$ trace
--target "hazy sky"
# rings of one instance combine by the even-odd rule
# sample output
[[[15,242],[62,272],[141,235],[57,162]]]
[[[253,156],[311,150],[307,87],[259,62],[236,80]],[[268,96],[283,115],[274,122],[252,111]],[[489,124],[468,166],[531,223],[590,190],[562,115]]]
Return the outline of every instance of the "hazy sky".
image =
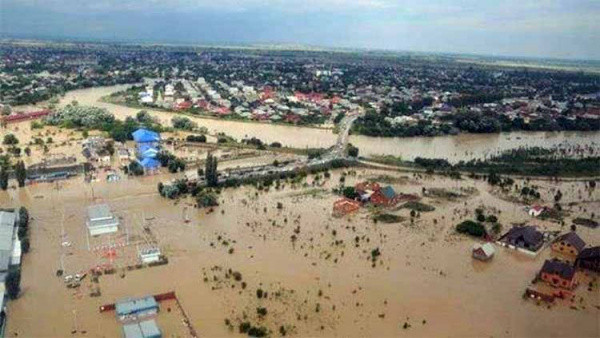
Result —
[[[471,53],[501,55],[600,59],[600,0],[339,0],[62,0],[0,0],[0,31],[4,36],[74,38],[111,40],[186,43],[284,43],[339,47],[350,47],[420,51]]]

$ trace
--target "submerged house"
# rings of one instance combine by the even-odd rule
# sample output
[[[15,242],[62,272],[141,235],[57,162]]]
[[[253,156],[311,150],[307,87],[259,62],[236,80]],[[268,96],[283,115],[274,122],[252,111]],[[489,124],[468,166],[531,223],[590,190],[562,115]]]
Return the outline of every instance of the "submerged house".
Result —
[[[540,278],[547,283],[555,287],[559,287],[565,289],[572,289],[576,286],[575,277],[575,268],[568,264],[560,261],[552,260],[546,260],[540,272]]]
[[[156,132],[141,128],[137,130],[132,133],[133,140],[138,144],[142,143],[151,144],[160,142],[160,135]]]
[[[534,226],[516,226],[511,229],[504,237],[504,241],[509,244],[517,248],[520,248],[535,252],[539,250],[542,246],[544,242],[543,239],[544,237],[542,233],[537,230]]]
[[[391,186],[386,186],[376,191],[371,195],[370,199],[372,203],[378,205],[389,206],[393,205],[397,202],[396,197],[396,193]]]
[[[359,209],[361,205],[360,202],[346,198],[343,198],[333,203],[333,212],[334,216],[339,217],[343,216],[347,214],[355,212]]]
[[[577,267],[597,272],[600,272],[600,246],[596,246],[594,247],[586,248],[581,251],[577,257],[575,264]]]
[[[494,246],[490,243],[486,243],[482,245],[478,243],[473,246],[472,250],[472,254],[473,258],[475,258],[479,260],[486,261],[491,259],[495,253],[495,251]]]
[[[569,232],[569,233],[562,235],[555,240],[551,247],[553,251],[573,256],[576,256],[585,248],[586,244],[575,232]]]
[[[146,173],[160,169],[160,162],[156,160],[159,149],[160,136],[158,133],[144,129],[139,129],[132,133],[132,137],[137,144],[137,152],[138,162],[143,168]]]

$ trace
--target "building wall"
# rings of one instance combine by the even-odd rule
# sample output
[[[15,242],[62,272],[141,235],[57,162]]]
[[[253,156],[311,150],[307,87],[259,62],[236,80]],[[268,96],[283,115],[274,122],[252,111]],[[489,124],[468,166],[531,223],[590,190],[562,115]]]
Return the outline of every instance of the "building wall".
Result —
[[[572,255],[577,255],[578,253],[577,249],[574,247],[569,243],[562,241],[558,242],[556,242],[552,244],[552,250],[565,254]]]
[[[543,272],[541,275],[541,279],[546,282],[555,287],[558,287],[566,289],[572,289],[574,284],[574,279],[570,280],[570,281],[562,278],[561,276],[554,274],[550,274]]]
[[[115,226],[98,227],[94,228],[89,228],[90,234],[91,235],[93,236],[105,234],[109,233],[113,233],[118,231],[118,226],[114,225]]]

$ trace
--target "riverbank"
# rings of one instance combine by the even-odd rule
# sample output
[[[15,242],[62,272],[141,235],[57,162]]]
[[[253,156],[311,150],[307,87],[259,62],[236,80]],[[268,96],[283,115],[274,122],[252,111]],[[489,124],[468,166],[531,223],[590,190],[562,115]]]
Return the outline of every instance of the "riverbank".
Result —
[[[453,163],[475,159],[484,159],[497,155],[506,150],[521,147],[532,147],[536,146],[550,148],[560,146],[590,146],[600,150],[600,132],[520,132],[489,134],[461,134],[453,136],[394,138],[371,137],[359,135],[349,135],[349,142],[360,149],[360,155],[367,157],[375,155],[391,155],[412,162],[416,157],[437,158],[444,158]],[[254,137],[261,139],[265,143],[280,142],[284,147],[301,149],[316,148],[328,148],[336,143],[337,137],[333,130],[265,123],[249,123],[238,121],[227,121],[219,119],[207,119],[189,116],[200,127],[206,127],[210,134],[224,133],[239,140]],[[70,91],[60,100],[59,106],[63,106],[76,99],[81,105],[89,105],[105,108],[122,120],[129,116],[134,117],[140,110],[99,101],[100,98],[113,92],[125,89],[127,85],[101,87]],[[170,126],[173,116],[188,116],[183,114],[160,111],[151,109],[146,111],[163,125]]]

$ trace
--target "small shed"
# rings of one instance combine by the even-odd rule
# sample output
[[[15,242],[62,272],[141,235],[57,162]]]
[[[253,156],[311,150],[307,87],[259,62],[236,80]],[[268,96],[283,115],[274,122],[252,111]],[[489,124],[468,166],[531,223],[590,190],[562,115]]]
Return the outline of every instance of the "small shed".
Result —
[[[489,260],[494,256],[495,252],[494,246],[490,243],[486,243],[482,245],[478,243],[473,246],[472,250],[472,254],[473,258],[480,260],[485,261]]]

